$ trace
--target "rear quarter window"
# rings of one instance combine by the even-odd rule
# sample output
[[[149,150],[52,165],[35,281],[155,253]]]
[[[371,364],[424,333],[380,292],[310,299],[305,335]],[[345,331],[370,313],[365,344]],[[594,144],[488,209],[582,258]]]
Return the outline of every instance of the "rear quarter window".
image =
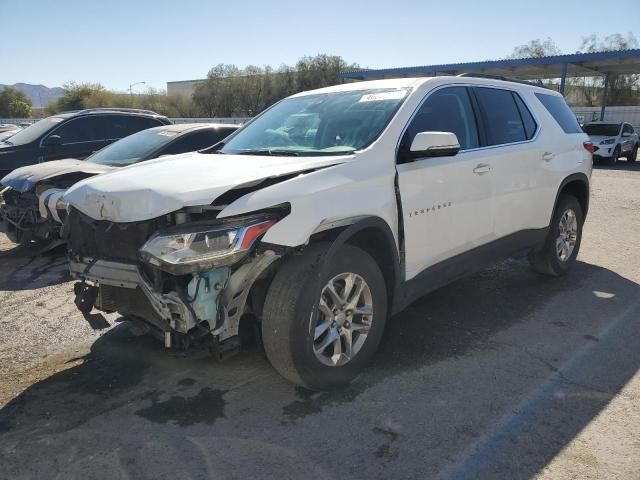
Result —
[[[570,134],[583,132],[574,114],[568,106],[563,98],[559,96],[539,93],[534,94],[555,120],[565,133]]]

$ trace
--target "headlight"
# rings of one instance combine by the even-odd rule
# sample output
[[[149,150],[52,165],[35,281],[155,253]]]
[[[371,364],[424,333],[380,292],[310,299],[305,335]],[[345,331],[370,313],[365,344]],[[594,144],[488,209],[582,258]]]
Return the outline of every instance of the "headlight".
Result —
[[[177,274],[209,269],[213,267],[233,265],[248,253],[258,237],[264,234],[277,220],[270,217],[257,217],[241,223],[234,223],[212,226],[197,226],[176,232],[160,232],[151,237],[140,249],[140,255],[144,261]]]
[[[614,138],[609,138],[611,139],[606,139],[600,142],[601,145],[609,145],[615,143],[616,139]]]

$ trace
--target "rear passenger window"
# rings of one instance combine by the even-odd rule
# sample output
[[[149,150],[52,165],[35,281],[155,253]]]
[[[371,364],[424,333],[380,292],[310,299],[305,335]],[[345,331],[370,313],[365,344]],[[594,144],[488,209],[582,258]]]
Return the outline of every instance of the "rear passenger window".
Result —
[[[535,93],[535,95],[549,112],[560,126],[564,132],[569,134],[574,133],[584,133],[579,124],[574,114],[561,96],[538,93]]]
[[[536,124],[534,119],[529,110],[524,103],[518,94],[514,92],[512,93],[517,105],[520,114],[524,125],[526,137],[527,139],[531,139],[536,131]]]
[[[169,145],[160,155],[171,154],[176,154],[200,150],[209,147],[223,139],[229,135],[230,131],[226,129],[219,129],[207,128],[196,132],[188,134],[186,134]]]
[[[93,116],[86,116],[73,119],[65,123],[51,133],[61,137],[61,143],[65,144],[96,141],[100,141],[104,140],[104,125],[99,117]]]
[[[420,108],[405,131],[399,149],[403,153],[408,153],[412,142],[417,133],[430,131],[451,132],[456,134],[461,150],[477,148],[479,144],[476,122],[468,92],[466,87],[449,87],[438,90],[430,95]]]
[[[112,114],[103,116],[105,123],[105,138],[113,140],[114,139],[120,139],[145,129],[162,125],[161,123],[154,119],[143,117],[139,117],[131,115],[116,115]]]
[[[487,145],[495,145],[513,143],[527,140],[525,129],[521,115],[513,95],[511,91],[491,88],[476,87],[474,90],[482,112],[487,139]]]

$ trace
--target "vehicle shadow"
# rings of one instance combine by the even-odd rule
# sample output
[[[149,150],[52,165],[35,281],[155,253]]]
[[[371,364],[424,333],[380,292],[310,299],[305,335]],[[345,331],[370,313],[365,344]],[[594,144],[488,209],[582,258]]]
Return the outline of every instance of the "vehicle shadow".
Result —
[[[640,368],[637,336],[628,334],[638,318],[622,315],[640,296],[640,286],[609,270],[579,261],[569,276],[553,280],[528,272],[524,260],[509,260],[427,295],[389,321],[380,351],[373,365],[348,388],[333,392],[312,393],[291,386],[274,373],[258,347],[250,349],[221,364],[201,356],[175,358],[149,337],[133,337],[124,325],[111,330],[94,343],[88,356],[66,360],[71,366],[31,386],[0,410],[0,455],[11,453],[4,472],[10,476],[45,477],[53,471],[74,472],[68,478],[81,476],[82,458],[100,456],[102,469],[116,448],[127,451],[126,458],[118,457],[118,468],[134,478],[211,475],[210,441],[232,438],[238,453],[225,452],[225,467],[237,472],[270,475],[278,470],[269,462],[257,467],[246,459],[259,454],[256,445],[293,449],[306,467],[304,478],[320,478],[330,472],[337,478],[389,478],[385,465],[393,464],[394,476],[431,478],[444,470],[457,478],[530,478],[543,468],[608,405]],[[324,448],[344,426],[342,411],[347,413],[353,446],[334,453],[335,465],[318,471]],[[536,390],[551,378],[554,388],[596,388],[605,394],[574,396],[571,401],[557,406],[558,390]],[[475,371],[471,382],[469,360],[484,355],[496,356],[505,370]],[[538,365],[540,376],[524,379],[508,370],[515,358]],[[503,417],[515,411],[528,413],[528,418],[493,437],[484,433],[500,427]],[[405,428],[382,427],[368,418],[391,415]],[[546,358],[535,346],[553,346],[564,358]],[[580,317],[596,317],[590,334],[580,332]],[[560,365],[579,354],[579,366],[562,372]],[[137,453],[135,447],[153,441],[163,448]],[[541,395],[531,412],[521,399]],[[406,398],[412,408],[399,408],[399,397]],[[491,413],[486,405],[474,403],[483,398],[491,399]],[[445,365],[447,375],[429,375]],[[531,316],[544,319],[530,328]],[[502,337],[513,330],[509,345]],[[71,458],[69,465],[60,463],[62,458]],[[198,437],[198,449],[189,441]],[[482,446],[493,441],[491,450]],[[534,421],[544,415],[545,422]]]
[[[4,233],[4,224],[0,228],[0,291],[13,291],[40,288],[61,283],[70,280],[68,264],[64,247],[61,246],[43,253],[37,245],[30,246],[21,245],[10,242]]]

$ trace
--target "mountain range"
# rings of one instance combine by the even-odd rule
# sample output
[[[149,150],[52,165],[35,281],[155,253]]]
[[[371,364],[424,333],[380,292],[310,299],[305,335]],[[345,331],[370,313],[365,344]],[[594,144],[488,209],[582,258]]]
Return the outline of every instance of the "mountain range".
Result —
[[[43,85],[36,85],[24,83],[15,83],[14,85],[8,85],[0,84],[0,91],[8,87],[12,87],[24,93],[31,101],[34,108],[40,108],[45,107],[50,103],[56,100],[62,96],[64,92],[63,88],[57,87],[50,88]]]

